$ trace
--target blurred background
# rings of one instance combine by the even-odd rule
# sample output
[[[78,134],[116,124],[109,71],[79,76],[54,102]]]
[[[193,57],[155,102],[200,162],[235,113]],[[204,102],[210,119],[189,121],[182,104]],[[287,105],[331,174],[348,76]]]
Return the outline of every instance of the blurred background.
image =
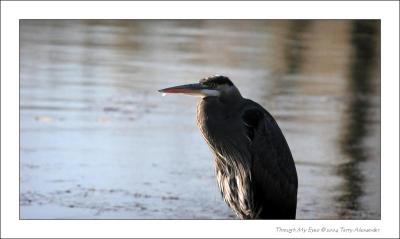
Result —
[[[215,180],[212,155],[196,126],[196,98],[180,95],[161,96],[156,90],[170,86],[195,82],[206,76],[218,74],[229,76],[245,97],[260,103],[275,117],[286,137],[296,163],[299,180],[297,219],[380,219],[380,22],[375,20],[20,20],[20,219],[236,219],[222,198]]]

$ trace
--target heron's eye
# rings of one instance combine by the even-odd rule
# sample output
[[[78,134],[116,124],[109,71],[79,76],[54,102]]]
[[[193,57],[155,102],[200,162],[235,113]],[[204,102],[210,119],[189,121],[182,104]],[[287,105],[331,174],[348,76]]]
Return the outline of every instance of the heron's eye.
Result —
[[[206,86],[210,87],[211,88],[216,88],[217,86],[217,84],[213,82],[209,82],[205,84],[207,85]]]

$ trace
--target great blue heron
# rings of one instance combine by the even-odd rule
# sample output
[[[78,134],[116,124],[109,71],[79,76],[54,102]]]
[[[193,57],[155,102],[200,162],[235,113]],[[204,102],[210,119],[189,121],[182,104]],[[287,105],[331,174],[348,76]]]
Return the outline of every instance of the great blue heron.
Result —
[[[294,219],[296,215],[297,195],[298,180],[295,165],[288,145],[282,132],[271,114],[260,105],[248,99],[243,98],[238,90],[228,77],[222,76],[212,76],[203,79],[197,84],[192,84],[177,86],[160,90],[164,93],[182,93],[201,97],[197,110],[197,122],[204,138],[215,155],[215,166],[217,181],[223,197],[226,202],[241,219]]]

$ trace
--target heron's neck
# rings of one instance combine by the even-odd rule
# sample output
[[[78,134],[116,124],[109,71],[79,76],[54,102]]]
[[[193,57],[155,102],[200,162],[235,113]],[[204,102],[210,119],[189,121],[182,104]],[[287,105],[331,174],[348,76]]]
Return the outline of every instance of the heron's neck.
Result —
[[[223,119],[227,118],[239,112],[243,102],[243,98],[230,98],[226,99],[219,97],[206,97],[200,100],[198,104],[197,111],[197,116],[199,120],[206,119],[213,121],[219,121]]]

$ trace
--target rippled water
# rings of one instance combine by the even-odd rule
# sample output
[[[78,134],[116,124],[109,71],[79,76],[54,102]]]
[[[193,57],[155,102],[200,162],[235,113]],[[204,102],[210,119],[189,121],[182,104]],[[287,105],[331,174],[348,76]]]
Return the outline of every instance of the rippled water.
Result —
[[[124,20],[21,20],[20,25],[20,218],[25,219],[95,219],[99,218],[116,219],[225,219],[236,218],[222,200],[215,181],[212,155],[196,127],[196,99],[187,96],[175,95],[161,96],[156,90],[169,86],[195,82],[208,75],[221,74],[229,76],[245,96],[258,102],[270,111],[278,121],[290,146],[297,167],[299,183],[297,219],[380,219],[380,26],[378,21],[359,21],[211,20],[198,21]]]

